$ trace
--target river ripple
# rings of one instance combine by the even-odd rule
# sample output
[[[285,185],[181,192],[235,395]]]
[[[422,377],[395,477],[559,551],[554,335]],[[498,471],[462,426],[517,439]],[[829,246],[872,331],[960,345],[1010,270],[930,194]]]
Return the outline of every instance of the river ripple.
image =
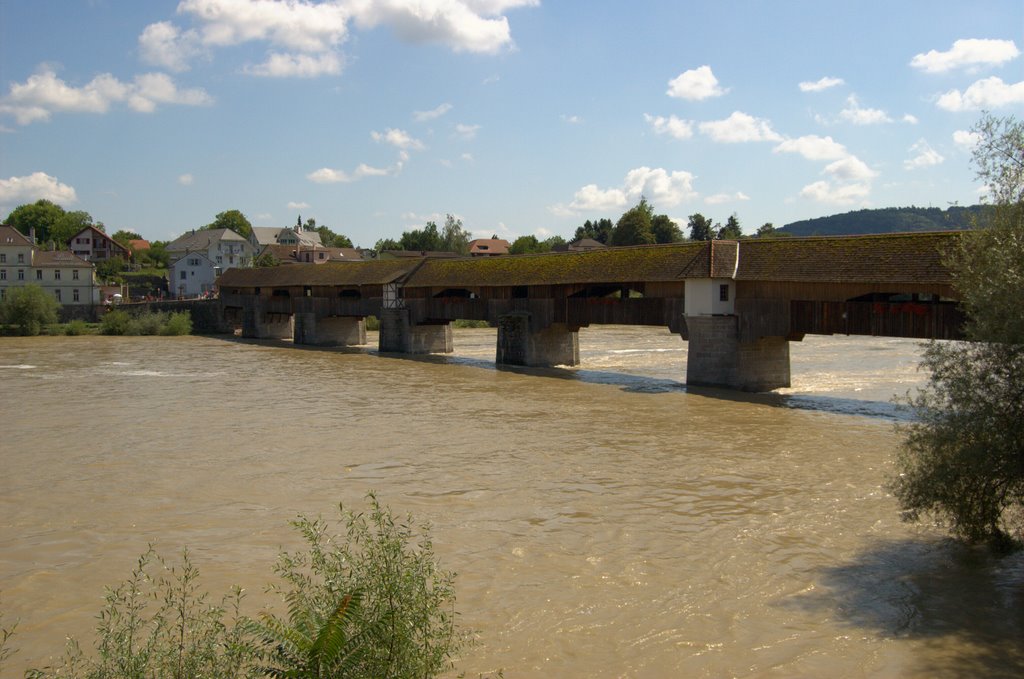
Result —
[[[480,641],[458,664],[470,676],[503,668],[506,677],[837,676],[1018,676],[1024,672],[1024,560],[996,560],[949,543],[938,530],[902,524],[885,484],[897,442],[890,396],[920,385],[917,343],[893,339],[813,338],[793,344],[794,388],[753,397],[684,387],[686,344],[662,330],[612,327],[583,330],[579,369],[495,370],[493,330],[456,330],[454,356],[413,359],[377,356],[374,352],[300,349],[280,344],[200,338],[44,338],[0,340],[0,379],[3,383],[0,494],[0,589],[6,621],[21,619],[11,670],[43,664],[70,633],[88,640],[104,587],[125,577],[149,541],[169,556],[189,545],[209,589],[219,593],[236,583],[248,588],[250,613],[268,602],[263,593],[278,548],[298,546],[286,522],[299,513],[331,515],[339,502],[357,507],[370,489],[393,508],[431,522],[442,565],[457,572],[458,609]]]

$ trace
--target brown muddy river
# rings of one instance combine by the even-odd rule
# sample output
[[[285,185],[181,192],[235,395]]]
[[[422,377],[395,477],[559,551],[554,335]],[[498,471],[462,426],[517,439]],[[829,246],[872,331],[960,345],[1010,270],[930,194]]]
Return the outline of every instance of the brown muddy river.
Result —
[[[269,601],[263,591],[279,548],[299,545],[287,522],[300,513],[334,517],[338,502],[357,507],[370,489],[397,511],[430,521],[441,565],[457,572],[458,610],[479,641],[456,665],[469,677],[503,668],[505,677],[923,677],[1024,676],[1024,557],[997,560],[950,542],[934,527],[903,524],[885,486],[898,440],[891,396],[922,384],[915,341],[815,336],[792,345],[794,388],[757,396],[684,388],[686,344],[665,330],[595,326],[580,334],[582,365],[575,369],[496,370],[494,330],[456,330],[454,356],[411,359],[378,356],[372,351],[297,349],[288,345],[203,338],[0,338],[0,597],[6,625],[20,618],[14,656],[3,671],[12,678],[62,652],[65,636],[77,635],[88,648],[105,586],[123,580],[150,541],[169,558],[188,545],[208,590],[220,594],[236,583],[246,588],[250,614]]]

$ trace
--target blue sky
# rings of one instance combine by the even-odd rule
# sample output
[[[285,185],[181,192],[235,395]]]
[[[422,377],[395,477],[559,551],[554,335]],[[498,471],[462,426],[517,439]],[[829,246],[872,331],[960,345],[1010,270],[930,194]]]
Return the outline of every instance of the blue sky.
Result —
[[[125,228],[162,241],[209,222],[221,211],[239,208],[255,226],[285,226],[310,217],[366,247],[452,213],[477,237],[570,236],[586,219],[617,218],[643,196],[682,225],[696,211],[721,222],[734,212],[748,234],[767,221],[776,224],[868,207],[973,205],[982,194],[969,163],[972,126],[983,110],[1021,117],[1024,109],[1024,5],[1020,0],[759,1],[354,0],[0,0],[0,217],[20,204],[47,197],[68,209],[86,210],[110,232]]]

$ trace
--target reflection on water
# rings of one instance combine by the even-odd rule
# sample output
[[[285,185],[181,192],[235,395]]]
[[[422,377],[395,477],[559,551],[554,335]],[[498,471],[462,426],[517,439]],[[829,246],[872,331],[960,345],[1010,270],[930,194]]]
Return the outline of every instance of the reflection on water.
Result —
[[[330,515],[339,501],[356,506],[371,489],[395,509],[433,522],[435,546],[445,565],[458,572],[459,611],[480,642],[458,664],[468,677],[502,668],[508,677],[823,676],[1019,676],[1024,670],[1021,654],[1024,561],[994,560],[946,541],[939,531],[902,524],[885,484],[896,443],[890,397],[921,384],[916,342],[880,339],[810,338],[792,346],[794,388],[758,396],[684,387],[686,344],[663,330],[613,327],[584,329],[580,337],[582,366],[566,369],[496,369],[494,330],[456,330],[454,356],[405,358],[378,356],[371,347],[354,350],[303,349],[275,343],[194,338],[13,338],[0,341],[4,398],[0,485],[0,583],[6,620],[21,619],[13,669],[39,664],[62,647],[64,634],[87,635],[107,584],[124,577],[150,540],[168,554],[188,544],[211,591],[244,585],[252,610],[272,602],[263,592],[278,547],[296,544],[286,522],[298,513]]]

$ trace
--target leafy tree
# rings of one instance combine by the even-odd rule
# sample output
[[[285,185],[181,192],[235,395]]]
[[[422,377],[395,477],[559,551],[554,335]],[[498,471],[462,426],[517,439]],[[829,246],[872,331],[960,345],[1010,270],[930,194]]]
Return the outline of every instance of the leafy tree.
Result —
[[[540,243],[536,237],[532,235],[518,237],[511,245],[509,249],[509,254],[529,254],[542,252]]]
[[[346,236],[333,232],[328,226],[320,226],[313,229],[320,234],[321,241],[326,247],[347,248],[353,248],[352,241]],[[315,225],[315,221],[311,219],[309,221]]]
[[[725,226],[718,229],[715,238],[725,240],[737,240],[742,238],[742,232],[738,218],[734,213],[728,218]]]
[[[640,202],[621,216],[612,232],[609,244],[615,246],[651,244],[655,242],[655,238],[651,228],[653,210],[645,197],[641,197]]]
[[[169,241],[150,241],[150,249],[143,251],[140,255],[139,262],[158,268],[168,268],[169,264],[169,255],[165,249]]]
[[[56,323],[58,319],[59,304],[53,296],[34,283],[20,287],[10,288],[6,297],[0,304],[0,322],[15,326],[21,335],[30,336],[39,335],[43,327]]]
[[[655,242],[660,244],[678,242],[685,239],[684,235],[676,223],[667,216],[663,214],[652,217],[651,224],[651,230],[655,238]]]
[[[713,240],[715,235],[715,231],[711,220],[698,213],[696,213],[688,217],[688,226],[690,233],[689,238],[693,241],[704,241]]]
[[[44,245],[50,244],[59,249],[65,249],[72,237],[86,227],[91,226],[101,231],[106,229],[101,222],[94,222],[90,214],[84,211],[66,211],[61,207],[47,200],[40,200],[32,204],[21,205],[11,212],[6,221],[28,237],[35,230],[36,243]]]
[[[376,243],[373,248],[378,254],[383,251],[387,251],[402,250],[403,248],[401,243],[393,239],[379,239]]]
[[[1013,118],[997,119],[986,114],[973,130],[982,137],[973,155],[978,177],[986,182],[995,201],[987,228],[965,233],[947,258],[968,319],[965,330],[970,342],[930,343],[921,364],[929,373],[928,385],[908,401],[917,419],[902,428],[903,437],[892,487],[907,519],[916,520],[926,513],[946,523],[955,535],[972,542],[988,540],[1003,548],[1024,535],[1024,316],[1021,312],[1020,295],[1024,278],[1024,125]]]
[[[432,221],[428,221],[426,225],[421,229],[403,232],[400,242],[400,249],[408,251],[439,251],[441,248],[441,238],[436,223]]]
[[[759,227],[756,232],[756,237],[771,237],[777,235],[776,230],[772,222],[767,222]]]
[[[253,258],[253,267],[260,268],[265,268],[278,266],[281,264],[280,260],[269,251],[265,251]]]
[[[116,256],[96,263],[96,274],[99,279],[107,281],[120,280],[120,275],[125,271],[126,263],[124,259],[120,256]]]
[[[558,246],[563,246],[567,244],[564,238],[560,236],[554,235],[546,239],[540,243],[543,252],[548,252],[554,250]]]
[[[589,238],[597,241],[603,244],[608,244],[614,229],[614,224],[609,218],[603,218],[594,222],[588,220],[581,226],[577,228],[573,238],[574,242],[585,238]]]
[[[464,229],[461,219],[456,219],[453,215],[448,214],[440,236],[440,248],[442,251],[453,252],[463,255],[469,254],[469,243],[472,239],[472,235],[469,231]]]
[[[252,233],[252,227],[249,221],[242,212],[236,209],[233,209],[217,214],[214,221],[202,228],[209,229],[230,229],[245,238],[249,238]]]
[[[141,240],[143,239],[141,235],[135,232],[126,230],[117,230],[111,237],[117,242],[126,247],[129,247],[129,242],[132,240]]]

